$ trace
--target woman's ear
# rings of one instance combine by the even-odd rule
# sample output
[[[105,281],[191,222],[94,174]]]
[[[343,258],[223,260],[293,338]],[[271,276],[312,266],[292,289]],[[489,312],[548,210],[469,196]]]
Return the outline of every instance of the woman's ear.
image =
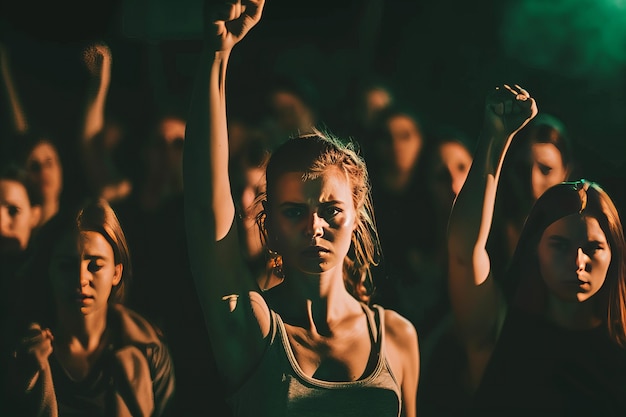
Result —
[[[263,223],[266,230],[266,232],[271,223],[271,213],[269,209],[269,205],[266,199],[261,201],[262,206],[262,210],[264,215],[263,217],[264,219]]]
[[[263,221],[263,225],[264,232],[266,239],[266,246],[269,250],[277,252],[277,240],[273,231],[273,220],[271,210],[269,210],[269,205],[266,199],[262,201],[264,216]]]
[[[114,272],[114,276],[112,282],[112,286],[117,286],[120,282],[122,277],[123,271],[123,264],[120,263],[115,265]]]

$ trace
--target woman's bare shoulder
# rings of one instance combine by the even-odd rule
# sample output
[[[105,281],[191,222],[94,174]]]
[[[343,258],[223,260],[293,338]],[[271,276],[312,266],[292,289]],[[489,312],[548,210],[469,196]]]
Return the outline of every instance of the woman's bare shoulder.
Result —
[[[388,309],[384,309],[385,325],[385,332],[388,338],[403,340],[407,340],[409,338],[417,340],[417,331],[412,322],[394,310]]]
[[[392,369],[402,388],[404,401],[409,401],[417,391],[417,386],[419,378],[420,360],[420,351],[417,331],[412,322],[395,311],[385,309],[384,313],[385,349],[387,359]]]

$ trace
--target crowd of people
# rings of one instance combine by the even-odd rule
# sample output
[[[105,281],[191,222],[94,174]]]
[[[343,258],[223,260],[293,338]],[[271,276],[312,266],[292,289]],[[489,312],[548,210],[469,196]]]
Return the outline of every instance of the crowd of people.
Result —
[[[626,411],[626,244],[621,219],[623,196],[611,192],[588,166],[565,122],[542,110],[530,87],[504,83],[485,93],[481,131],[475,139],[458,127],[453,113],[447,121],[431,121],[389,80],[379,77],[361,79],[344,114],[325,115],[313,82],[277,73],[272,82],[258,84],[257,116],[228,108],[229,61],[257,24],[263,25],[264,0],[205,2],[203,42],[188,103],[150,108],[142,126],[133,126],[108,100],[117,57],[103,38],[70,45],[77,68],[81,104],[63,130],[53,129],[29,113],[8,44],[0,42],[0,150],[1,370],[0,414],[20,416],[347,416],[622,416]]]

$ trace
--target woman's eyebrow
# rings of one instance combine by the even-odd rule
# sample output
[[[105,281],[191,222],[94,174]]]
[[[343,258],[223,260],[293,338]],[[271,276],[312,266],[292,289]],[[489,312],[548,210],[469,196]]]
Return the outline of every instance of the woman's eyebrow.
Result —
[[[83,259],[88,260],[94,260],[105,259],[106,257],[102,255],[94,254],[87,254],[87,253],[83,255]]]

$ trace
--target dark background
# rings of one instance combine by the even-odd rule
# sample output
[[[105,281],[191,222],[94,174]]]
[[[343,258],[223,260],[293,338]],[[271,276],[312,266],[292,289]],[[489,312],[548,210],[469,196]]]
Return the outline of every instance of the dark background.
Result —
[[[234,51],[229,68],[229,110],[246,115],[261,111],[258,92],[266,76],[275,72],[304,75],[316,86],[325,123],[333,131],[335,119],[350,100],[350,85],[362,74],[376,73],[392,81],[402,99],[410,102],[428,121],[453,123],[475,138],[480,127],[484,93],[501,82],[517,83],[526,87],[538,101],[540,110],[561,117],[576,142],[589,178],[603,183],[620,203],[624,201],[626,122],[626,6],[618,0],[519,0],[513,1],[409,0],[318,0],[314,2],[267,0],[262,21]],[[81,2],[28,0],[10,2],[3,0],[0,16],[0,33],[10,48],[26,110],[54,130],[75,120],[86,78],[76,48],[90,39],[106,39],[113,54],[113,72],[108,104],[113,112],[138,125],[156,108],[175,107],[185,110],[200,44],[202,0],[122,0]]]

